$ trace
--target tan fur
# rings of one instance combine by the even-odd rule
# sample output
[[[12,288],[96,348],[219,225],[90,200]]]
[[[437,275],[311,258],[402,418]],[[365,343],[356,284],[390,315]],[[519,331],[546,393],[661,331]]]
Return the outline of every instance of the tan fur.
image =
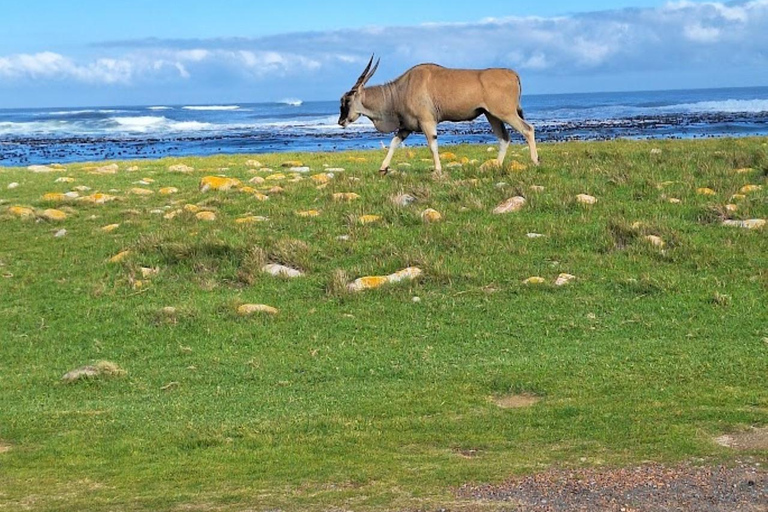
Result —
[[[442,121],[468,121],[484,114],[500,142],[500,149],[497,162],[502,165],[509,143],[509,134],[504,123],[509,124],[524,136],[528,144],[533,162],[538,165],[538,158],[533,127],[522,118],[519,101],[521,92],[519,77],[513,70],[498,68],[478,70],[470,69],[452,69],[433,64],[423,64],[415,66],[393,81],[379,86],[365,87],[365,83],[371,78],[379,63],[371,70],[372,59],[354,87],[342,97],[342,113],[338,123],[344,127],[363,115],[370,118],[377,130],[384,132],[396,132],[387,155],[381,166],[381,172],[386,173],[395,148],[413,132],[424,132],[434,159],[436,172],[441,172],[437,143],[437,124]]]

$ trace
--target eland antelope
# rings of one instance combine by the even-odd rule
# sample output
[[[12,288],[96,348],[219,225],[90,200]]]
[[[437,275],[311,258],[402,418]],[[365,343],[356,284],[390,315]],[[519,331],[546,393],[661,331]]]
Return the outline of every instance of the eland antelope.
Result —
[[[344,127],[354,122],[362,115],[370,119],[378,131],[386,133],[395,132],[386,157],[380,166],[380,173],[387,174],[395,148],[413,132],[424,132],[434,160],[435,172],[441,173],[441,165],[438,152],[437,126],[440,121],[467,121],[485,115],[500,143],[497,161],[500,166],[503,162],[511,139],[505,123],[510,125],[523,135],[529,147],[532,160],[537,166],[539,162],[533,127],[525,121],[520,103],[521,88],[519,76],[513,70],[501,68],[479,69],[452,69],[433,64],[421,64],[413,67],[391,82],[382,85],[364,87],[377,70],[380,59],[373,65],[373,55],[353,87],[341,97],[339,124]]]

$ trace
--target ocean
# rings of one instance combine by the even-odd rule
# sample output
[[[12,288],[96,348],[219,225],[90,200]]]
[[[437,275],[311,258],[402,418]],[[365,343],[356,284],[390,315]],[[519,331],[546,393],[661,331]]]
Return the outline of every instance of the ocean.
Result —
[[[299,151],[325,151],[376,148],[389,143],[391,135],[378,133],[364,117],[344,130],[338,126],[338,101],[307,101],[288,99],[282,102],[197,105],[161,105],[82,108],[0,109],[0,167],[113,159],[134,159],[197,155]],[[522,101],[527,121],[534,124],[538,141],[726,137],[768,135],[768,87],[542,95],[524,95]],[[490,127],[482,116],[473,122],[440,124],[439,137],[441,145],[463,143],[496,143]],[[422,134],[414,134],[406,142],[406,146],[424,146]],[[513,131],[513,142],[523,144],[522,136]]]

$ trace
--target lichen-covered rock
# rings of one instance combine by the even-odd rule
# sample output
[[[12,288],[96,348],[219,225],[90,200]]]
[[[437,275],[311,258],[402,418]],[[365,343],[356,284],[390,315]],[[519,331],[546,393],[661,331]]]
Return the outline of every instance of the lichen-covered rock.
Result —
[[[701,187],[696,189],[696,193],[700,195],[705,195],[709,196],[718,194],[713,189],[705,187]]]
[[[46,220],[51,221],[62,221],[67,218],[67,214],[61,210],[55,209],[45,209],[40,215],[40,217]]]
[[[747,229],[760,229],[764,227],[767,223],[766,219],[749,219],[747,220],[727,220],[723,221],[723,226],[733,227],[737,227]]]
[[[754,192],[758,191],[762,189],[761,185],[750,184],[744,186],[740,189],[740,193],[745,195]]]
[[[422,274],[422,270],[417,267],[408,267],[408,268],[395,272],[386,276],[367,276],[359,278],[347,285],[347,290],[354,292],[377,288],[389,283],[397,283],[406,280],[413,280],[417,278]]]
[[[342,202],[343,201],[347,201],[347,202],[359,199],[360,197],[357,193],[351,192],[344,193],[338,192],[340,193],[334,193],[332,197],[334,201]]]
[[[539,276],[533,276],[524,280],[523,283],[528,285],[533,284],[543,284],[545,281],[545,279]]]
[[[432,223],[437,222],[442,220],[443,218],[442,214],[438,211],[431,208],[425,210],[420,214],[422,221],[428,223]]]
[[[75,181],[75,178],[71,177],[59,177],[53,182],[58,183],[71,183]]]
[[[519,211],[524,207],[526,203],[526,199],[521,196],[516,196],[508,199],[502,203],[497,206],[493,211],[494,214],[503,214],[511,212],[515,212]]]
[[[163,187],[158,190],[158,194],[165,195],[170,195],[175,194],[179,192],[179,189],[176,187]]]
[[[567,284],[576,279],[576,276],[569,274],[565,273],[560,273],[555,281],[555,286],[562,286]]]
[[[103,175],[107,175],[116,174],[119,170],[119,166],[116,164],[110,164],[106,165],[97,167],[91,171],[91,174]]]
[[[189,173],[194,172],[194,168],[184,164],[175,164],[168,167],[168,172]]]
[[[235,220],[235,223],[240,224],[247,224],[263,222],[267,221],[269,217],[259,216],[255,216],[251,215],[251,216],[242,217]]]
[[[252,315],[256,313],[262,313],[270,315],[274,315],[278,314],[279,310],[271,306],[263,304],[243,304],[237,308],[237,313],[242,316],[248,316]]]
[[[363,225],[373,223],[380,221],[382,217],[378,215],[368,214],[364,215],[363,215],[358,218],[358,222]]]
[[[598,200],[593,196],[586,194],[580,194],[576,196],[577,203],[578,202],[582,204],[589,205],[591,205],[596,204]]]
[[[35,218],[35,213],[33,209],[28,207],[20,206],[11,206],[7,211],[12,215],[21,218]]]
[[[111,232],[119,228],[120,224],[114,223],[116,224],[112,224],[106,225],[100,228],[101,231],[107,233]]]
[[[214,221],[216,220],[216,216],[214,212],[210,211],[200,211],[195,214],[195,216],[198,220],[203,221],[209,222]]]
[[[285,168],[298,167],[303,167],[303,163],[301,161],[295,160],[290,160],[282,163],[281,166]]]
[[[78,198],[78,201],[88,203],[95,204],[99,204],[99,205],[116,200],[116,196],[111,195],[102,193],[95,193],[90,195]]]
[[[153,190],[138,187],[134,187],[134,188],[129,189],[128,193],[133,194],[131,195],[147,196],[155,194]]]
[[[131,251],[129,250],[125,250],[116,254],[109,259],[110,264],[111,263],[118,263],[122,261],[128,257],[131,253]]]
[[[264,272],[274,276],[293,278],[301,277],[305,274],[299,270],[279,264],[273,263],[269,263],[271,264],[264,265],[261,270]]]
[[[654,247],[663,248],[666,244],[662,238],[658,236],[654,235],[646,235],[644,238],[647,242],[654,246]]]
[[[60,379],[65,383],[71,383],[85,379],[101,377],[118,377],[126,375],[127,372],[114,363],[107,361],[100,361],[92,365],[84,366],[68,372]]]
[[[403,194],[399,194],[391,198],[391,200],[394,204],[398,206],[405,207],[417,201],[417,199],[413,196],[409,194],[405,193]]]
[[[320,211],[313,209],[309,210],[299,211],[294,212],[297,216],[304,217],[316,217],[320,215]]]
[[[245,162],[246,166],[257,169],[263,167],[263,165],[260,161],[254,160],[248,160]]]
[[[238,179],[218,176],[207,176],[202,178],[199,186],[200,192],[206,192],[211,190],[222,191],[226,191],[235,188],[240,187],[241,183]]]

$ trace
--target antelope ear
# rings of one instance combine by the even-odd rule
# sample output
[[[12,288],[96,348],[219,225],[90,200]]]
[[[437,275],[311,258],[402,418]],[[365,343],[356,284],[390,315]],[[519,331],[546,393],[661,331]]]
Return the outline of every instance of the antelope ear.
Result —
[[[372,55],[367,65],[357,80],[355,84],[352,88],[352,90],[358,89],[364,86],[365,82],[370,78],[369,73],[371,66],[373,62],[374,55]]]

